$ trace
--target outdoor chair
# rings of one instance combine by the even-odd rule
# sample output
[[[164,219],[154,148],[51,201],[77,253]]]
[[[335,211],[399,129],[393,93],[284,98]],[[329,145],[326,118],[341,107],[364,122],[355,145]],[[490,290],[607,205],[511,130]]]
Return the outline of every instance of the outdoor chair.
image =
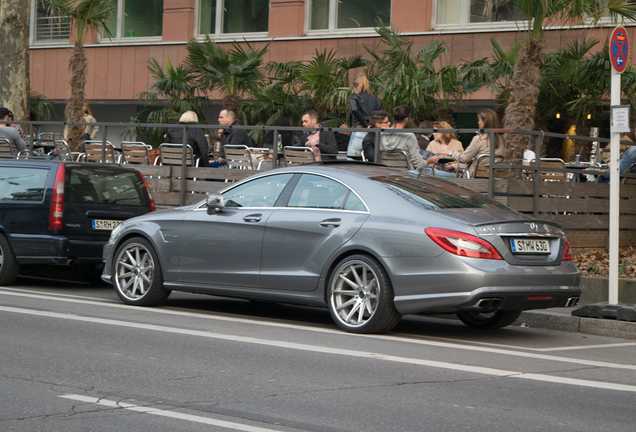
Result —
[[[15,157],[14,150],[7,139],[0,139],[0,157],[3,158],[13,158]]]
[[[636,184],[636,178],[631,178],[623,177],[622,180],[622,184]],[[629,171],[628,169],[628,173],[634,173],[631,171],[635,170],[636,172],[636,163],[635,163],[631,165]]]
[[[489,163],[490,159],[490,154],[483,154],[478,156],[474,163],[476,164],[474,173],[473,178],[489,178],[489,173],[490,167]],[[493,174],[493,178],[501,178],[503,173],[503,169],[495,168]],[[495,164],[503,162],[503,156],[495,156]],[[466,174],[469,175],[469,170],[466,170]]]
[[[160,154],[159,158],[156,159],[155,164],[163,165],[182,166],[183,145],[181,144],[164,143],[159,146]],[[186,166],[198,166],[198,159],[195,161],[194,155],[192,147],[188,144],[186,147]]]
[[[65,140],[54,140],[54,146],[57,152],[57,155],[61,161],[79,161],[84,153],[78,152],[71,152],[69,146]],[[48,155],[52,155],[51,151]]]
[[[118,160],[115,154],[114,146],[108,141],[104,144],[100,142],[96,141],[84,141],[84,153],[81,159],[86,162],[109,163],[116,163]],[[104,159],[102,159],[102,147],[104,146]]]
[[[121,163],[128,164],[143,164],[152,165],[150,157],[149,152],[148,146],[141,142],[137,142],[121,141],[121,148],[122,154]]]
[[[244,169],[248,169],[253,170],[254,168],[252,157],[252,153],[249,148],[245,145],[225,145],[225,158],[227,162],[227,168]]]
[[[566,173],[561,171],[550,171],[549,168],[558,168],[565,169],[565,164],[563,160],[559,158],[540,158],[540,171],[539,179],[545,181],[564,181],[566,178]],[[530,162],[530,166],[534,166],[536,162],[534,160]],[[534,178],[534,174],[530,173],[531,178]]]
[[[378,163],[383,164],[389,167],[394,168],[413,170],[414,169],[411,161],[406,152],[402,150],[388,151],[381,151],[379,152]]]
[[[302,147],[288,146],[283,148],[284,157],[286,166],[291,166],[295,165],[311,163],[315,162],[315,155],[313,151],[308,147]]]

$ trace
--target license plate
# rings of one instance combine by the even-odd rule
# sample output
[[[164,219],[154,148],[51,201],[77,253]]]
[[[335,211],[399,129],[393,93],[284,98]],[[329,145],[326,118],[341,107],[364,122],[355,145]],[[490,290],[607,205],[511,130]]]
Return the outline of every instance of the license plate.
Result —
[[[118,225],[122,222],[121,221],[109,220],[92,220],[92,228],[95,230],[112,230]]]
[[[538,239],[511,239],[511,247],[513,253],[540,253],[545,254],[550,253],[550,244],[548,240]]]

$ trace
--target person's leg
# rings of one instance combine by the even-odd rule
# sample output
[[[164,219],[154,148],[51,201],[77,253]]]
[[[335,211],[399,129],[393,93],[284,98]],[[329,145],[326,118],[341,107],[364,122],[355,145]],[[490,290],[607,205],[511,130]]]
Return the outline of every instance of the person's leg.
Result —
[[[620,173],[627,173],[630,169],[631,165],[636,164],[636,145],[633,145],[627,149],[624,153],[620,160],[619,169]],[[636,173],[636,171],[631,171]]]

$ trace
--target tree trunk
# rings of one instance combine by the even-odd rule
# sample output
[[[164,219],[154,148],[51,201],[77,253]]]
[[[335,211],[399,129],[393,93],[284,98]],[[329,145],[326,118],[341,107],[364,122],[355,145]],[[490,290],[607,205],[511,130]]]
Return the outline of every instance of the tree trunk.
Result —
[[[539,93],[538,82],[540,74],[539,70],[542,47],[541,42],[531,40],[522,52],[515,66],[510,86],[508,105],[505,110],[504,129],[533,130],[534,126],[535,110]],[[527,135],[509,134],[506,141],[506,163],[521,165],[524,150],[530,139],[534,145],[534,138]],[[521,178],[521,170],[506,170],[504,178]]]
[[[68,103],[65,110],[65,117],[68,122],[84,122],[84,112],[83,108],[86,79],[87,60],[82,46],[76,43],[69,58],[68,68],[69,74],[69,83],[71,92]],[[69,129],[67,139],[71,151],[80,151],[83,142],[84,126],[67,126]]]
[[[30,90],[29,77],[29,33],[30,1],[20,0],[2,0],[0,7],[0,106],[8,107],[14,114],[14,119],[18,121],[29,120],[29,94]]]

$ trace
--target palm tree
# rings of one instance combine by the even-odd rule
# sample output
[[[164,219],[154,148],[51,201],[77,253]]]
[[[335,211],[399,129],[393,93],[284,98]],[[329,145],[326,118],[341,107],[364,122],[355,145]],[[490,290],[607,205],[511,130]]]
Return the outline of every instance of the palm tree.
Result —
[[[83,47],[86,35],[89,30],[102,31],[109,37],[113,36],[106,26],[106,22],[114,13],[111,0],[50,0],[51,4],[71,18],[76,37],[74,46],[68,60],[69,78],[69,83],[71,90],[68,103],[65,110],[65,117],[67,122],[83,122],[84,112],[83,108],[86,77],[86,71],[88,63]],[[83,127],[76,126],[71,128],[68,137],[68,143],[72,151],[77,151],[82,143]]]
[[[545,30],[555,26],[589,25],[595,26],[604,13],[608,12],[614,21],[621,17],[632,20],[636,17],[636,5],[631,4],[630,0],[551,0],[486,0],[486,10],[492,10],[495,5],[507,4],[515,7],[522,16],[526,16],[527,20],[519,23],[520,27],[524,28],[522,48],[515,66],[510,86],[510,91],[504,119],[504,128],[530,130],[534,128],[535,111],[539,94],[539,85],[541,55],[545,45]],[[527,141],[527,135],[510,135],[508,142],[508,153],[507,158],[511,163],[520,164],[523,157],[523,150]],[[512,170],[506,175],[514,178],[522,173],[517,170]]]
[[[140,113],[130,121],[134,123],[141,123],[145,122],[152,123],[168,124],[176,122],[185,111],[194,111],[202,124],[206,122],[202,110],[209,105],[209,100],[196,85],[196,76],[182,65],[174,67],[169,59],[166,62],[165,71],[155,58],[149,60],[148,69],[154,81],[150,91],[140,93],[139,99],[144,102],[145,108],[154,107],[167,101],[167,105],[162,108]],[[163,133],[163,129],[153,128],[148,128],[146,132],[150,135],[150,139],[159,138]],[[128,136],[134,136],[138,131],[136,127],[130,127],[123,132]]]
[[[223,50],[216,43],[206,36],[205,42],[189,41],[187,47],[189,54],[185,63],[187,68],[196,78],[198,87],[204,91],[219,90],[224,94],[224,108],[232,110],[238,113],[245,95],[253,95],[263,83],[264,78],[262,70],[263,58],[269,49],[269,43],[262,50],[256,50],[247,42],[247,50],[235,42],[230,50]]]

